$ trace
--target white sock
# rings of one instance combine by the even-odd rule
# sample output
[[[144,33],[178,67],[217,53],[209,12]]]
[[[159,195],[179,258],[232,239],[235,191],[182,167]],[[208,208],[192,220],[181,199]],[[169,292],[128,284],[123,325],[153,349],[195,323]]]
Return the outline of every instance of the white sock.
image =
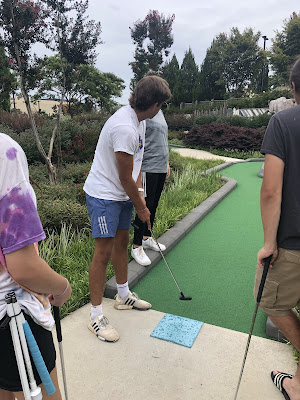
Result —
[[[102,308],[102,304],[95,306],[91,305],[91,319],[94,320],[97,316],[102,314],[103,313]]]
[[[128,295],[129,293],[128,280],[126,283],[122,284],[117,284],[117,286],[118,294],[121,299],[125,299]]]

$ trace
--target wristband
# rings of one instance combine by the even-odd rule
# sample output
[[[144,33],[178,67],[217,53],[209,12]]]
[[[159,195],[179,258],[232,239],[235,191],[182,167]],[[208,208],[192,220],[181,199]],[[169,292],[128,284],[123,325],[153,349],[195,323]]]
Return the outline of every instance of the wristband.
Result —
[[[59,295],[55,295],[55,297],[62,297],[66,292],[69,286],[69,282],[67,278],[65,278],[67,282],[67,284],[65,290]]]
[[[139,193],[140,192],[144,192],[144,189],[142,188],[138,188]]]
[[[144,212],[147,208],[146,206],[145,208],[141,210],[136,210],[139,212]]]

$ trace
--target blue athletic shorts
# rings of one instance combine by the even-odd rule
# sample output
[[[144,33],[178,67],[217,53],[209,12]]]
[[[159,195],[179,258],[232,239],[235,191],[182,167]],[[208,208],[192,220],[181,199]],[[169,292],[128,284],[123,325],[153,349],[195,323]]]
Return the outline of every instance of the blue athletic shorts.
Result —
[[[131,200],[124,201],[106,200],[92,197],[86,194],[86,199],[87,207],[91,224],[92,234],[93,238],[115,237],[116,231],[121,230],[129,229],[131,225],[132,212],[133,208],[133,204]]]

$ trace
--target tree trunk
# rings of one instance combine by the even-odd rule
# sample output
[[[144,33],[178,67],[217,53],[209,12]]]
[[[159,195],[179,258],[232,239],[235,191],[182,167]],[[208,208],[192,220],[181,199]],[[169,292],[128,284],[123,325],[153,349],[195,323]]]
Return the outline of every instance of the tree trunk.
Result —
[[[21,91],[23,96],[30,121],[35,139],[38,149],[46,164],[49,176],[50,183],[55,185],[56,181],[56,172],[55,168],[52,163],[50,157],[46,155],[45,151],[41,143],[39,135],[33,115],[30,103],[28,94],[25,89],[24,85],[22,69],[22,62],[21,64],[19,49],[17,44],[15,41],[14,45],[15,53],[18,65]],[[15,22],[13,9],[11,4],[11,12],[12,20],[15,27]]]
[[[17,46],[15,45],[17,60],[18,60],[20,75],[20,86],[21,90],[25,103],[28,114],[31,124],[33,132],[38,149],[44,160],[46,164],[49,176],[50,183],[55,185],[56,181],[56,170],[54,166],[51,161],[51,155],[47,156],[43,147],[41,143],[39,135],[34,118],[31,107],[28,95],[24,87],[23,80],[22,72],[21,68],[22,68],[20,60]]]

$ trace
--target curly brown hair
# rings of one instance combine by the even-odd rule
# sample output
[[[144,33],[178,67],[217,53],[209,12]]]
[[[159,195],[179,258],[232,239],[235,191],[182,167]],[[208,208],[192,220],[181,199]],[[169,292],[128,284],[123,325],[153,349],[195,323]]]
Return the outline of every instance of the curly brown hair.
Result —
[[[160,104],[163,103],[171,98],[171,92],[168,83],[162,78],[154,75],[146,76],[139,81],[136,86],[130,97],[129,102],[132,108],[136,109],[139,111],[144,111],[156,103]]]

